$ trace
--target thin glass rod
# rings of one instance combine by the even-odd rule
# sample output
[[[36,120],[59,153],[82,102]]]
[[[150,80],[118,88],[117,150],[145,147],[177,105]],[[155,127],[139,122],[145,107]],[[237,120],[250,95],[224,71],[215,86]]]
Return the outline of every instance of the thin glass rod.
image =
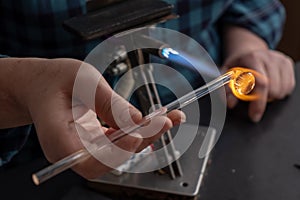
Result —
[[[217,89],[223,86],[229,82],[234,72],[230,71],[223,75],[222,75],[203,86],[193,91],[170,103],[165,106],[154,111],[148,115],[144,117],[142,121],[139,124],[118,130],[111,134],[107,136],[111,141],[112,143],[144,126],[146,124],[154,117],[163,115],[175,109],[179,109],[184,107]],[[43,169],[32,175],[33,182],[38,185],[56,175],[62,172],[91,157],[91,155],[86,149],[82,149],[62,159]],[[96,143],[98,147],[91,153],[95,153],[99,151],[111,143],[105,143],[102,137],[98,137],[92,142]]]

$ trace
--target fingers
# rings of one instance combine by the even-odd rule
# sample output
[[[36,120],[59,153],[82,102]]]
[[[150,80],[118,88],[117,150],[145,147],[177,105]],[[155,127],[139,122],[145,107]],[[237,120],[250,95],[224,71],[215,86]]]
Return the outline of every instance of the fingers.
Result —
[[[292,59],[282,53],[275,51],[271,51],[269,55],[269,60],[272,60],[268,63],[265,63],[269,79],[269,99],[282,99],[284,98],[292,92],[295,86],[294,65]]]
[[[89,108],[96,111],[97,115],[110,126],[116,128],[128,125],[128,123],[133,124],[133,122],[139,121],[142,117],[141,113],[133,106],[124,99],[114,92],[99,71],[92,66],[86,63],[82,63],[77,75],[74,85],[73,94],[73,99],[79,99]]]
[[[268,66],[273,64],[271,63],[266,63],[265,70],[266,68],[266,77],[268,77],[269,84],[267,90],[268,88],[268,95],[269,99],[279,99],[283,98],[282,91],[283,87],[284,87],[282,83],[282,73],[281,68],[276,69],[276,67],[274,70],[274,67],[270,67]]]
[[[91,179],[96,178],[113,169],[117,167],[129,159],[140,146],[143,140],[141,136],[137,133],[133,133],[123,137],[117,141],[109,144],[97,152],[92,155],[95,156],[88,159],[88,160],[77,165],[72,169],[82,176],[87,179]]]
[[[282,86],[282,92],[281,96],[279,96],[280,99],[284,98],[286,96],[291,94],[295,87],[295,82],[294,68],[294,64],[293,60],[289,57],[284,55],[285,54],[278,54],[282,57],[280,67],[280,71]]]
[[[169,112],[167,116],[158,116],[153,118],[149,123],[138,130],[135,131],[141,136],[143,140],[140,146],[136,151],[140,151],[161,137],[162,135],[163,134],[174,126],[185,122],[186,118],[185,114],[181,111],[177,110],[172,110],[174,111]],[[112,129],[108,129],[106,133],[106,134],[110,134],[114,132],[116,130]]]
[[[141,112],[128,102],[124,99],[114,92],[112,92],[111,98],[101,102],[101,96],[103,95],[97,95],[102,93],[100,89],[97,93],[96,100],[97,102],[96,105],[98,115],[102,119],[109,125],[112,127],[117,128],[123,128],[128,126],[132,126],[137,123],[142,119],[142,115]],[[97,97],[99,100],[97,101]]]
[[[45,154],[47,158],[50,162],[54,162],[81,149],[85,148],[89,149],[87,145],[92,145],[90,149],[93,149],[93,144],[88,144],[94,136],[102,134],[98,132],[108,131],[106,128],[102,128],[96,118],[96,114],[93,114],[92,111],[84,107],[78,108],[83,115],[72,122],[73,115],[70,108],[64,106],[63,102],[60,103],[56,101],[54,103],[59,107],[55,111],[56,116],[51,116],[47,115],[39,120],[43,121],[37,121],[37,129],[39,134],[39,138]],[[135,134],[128,135],[115,142],[114,144],[107,142],[107,147],[98,152],[95,152],[95,157],[92,157],[86,161],[77,165],[73,169],[80,175],[88,179],[97,177],[109,171],[110,169],[118,166],[127,160],[140,146],[143,140],[139,134],[135,133]],[[51,106],[48,101],[44,103]],[[49,110],[45,109],[46,113],[50,112]]]
[[[237,105],[238,101],[238,99],[233,95],[231,90],[229,86],[227,84],[225,87],[226,97],[226,101],[228,108],[232,109]],[[224,67],[220,70],[224,73],[226,73],[228,70],[227,64],[229,64],[228,62],[225,67],[224,65]]]
[[[99,117],[105,121],[109,126],[116,128],[120,128],[128,126],[133,125],[141,120],[142,116],[141,112],[128,102],[120,96],[117,94],[109,87],[104,79],[102,79],[99,82],[96,93],[96,111]],[[104,95],[105,93],[105,97],[103,97]]]
[[[264,63],[259,56],[258,58],[256,55],[250,55],[249,66],[260,74],[258,75],[260,76],[256,76],[256,82],[255,87],[253,91],[259,98],[256,100],[252,101],[249,105],[248,114],[250,118],[253,122],[259,122],[261,119],[265,111],[268,98],[268,92],[269,88],[268,87],[269,83],[267,78],[265,77],[268,77],[265,67]]]
[[[138,149],[138,151],[140,151],[161,137],[161,135],[173,127],[173,122],[167,117],[163,116],[160,116],[153,118],[150,123],[146,126],[136,131],[143,137],[143,141],[141,145]]]
[[[142,119],[142,115],[140,111],[120,96],[113,91],[106,81],[97,70],[93,67],[85,63],[81,67],[77,76],[78,81],[75,83],[75,87],[73,96],[78,96],[89,108],[93,108],[93,102],[95,105],[95,109],[98,116],[110,126],[116,129],[135,125],[137,123]],[[179,113],[179,111],[175,111],[168,114],[173,124],[176,125],[184,121],[185,117],[184,113]]]
[[[252,102],[250,102],[249,107],[248,114],[250,118],[253,122],[259,122],[261,119],[263,115],[266,108],[268,97],[268,83],[267,79],[263,78],[257,78],[256,80],[256,84],[254,92],[258,95],[259,95],[259,98],[256,100]],[[261,71],[261,73],[265,74],[263,68],[259,71]]]
[[[244,66],[255,70],[267,79],[256,77],[256,85],[254,91],[256,93],[260,96],[258,100],[250,102],[248,114],[252,121],[256,122],[260,121],[266,108],[267,100],[282,99],[288,95],[292,92],[295,86],[294,65],[293,61],[288,57],[282,53],[277,51],[267,50],[258,50],[260,51],[251,52],[242,56],[231,61],[230,65],[235,66]],[[233,108],[236,104],[238,100],[230,93],[228,88],[226,88],[227,94],[227,104],[229,108]]]
[[[172,122],[174,127],[175,126],[185,122],[186,120],[186,114],[185,116],[184,112],[178,110],[174,110],[170,112],[167,115],[167,116]]]
[[[169,117],[163,116],[154,117],[149,124],[139,129],[134,133],[131,133],[123,137],[110,145],[93,156],[98,159],[92,158],[85,162],[78,165],[74,168],[80,175],[86,178],[94,178],[118,166],[130,158],[134,152],[140,151],[146,147],[151,144],[156,140],[161,137],[161,135],[171,128],[175,124],[180,121],[185,120],[185,116],[183,112],[176,110],[169,113],[168,116]],[[112,134],[115,130],[109,128],[105,134]]]
[[[237,105],[238,101],[238,99],[232,94],[231,90],[227,85],[226,88],[226,92],[227,104],[228,108],[232,109]]]
[[[40,99],[33,102],[30,111],[38,133],[38,137],[46,157],[50,162],[54,162],[83,148],[88,144],[93,149],[97,144],[92,144],[93,139],[104,136],[104,132],[108,133],[111,129],[108,130],[102,127],[97,118],[97,114],[108,124],[116,128],[131,125],[131,123],[140,121],[142,117],[140,112],[125,100],[115,93],[112,90],[98,71],[88,64],[84,64],[80,67],[81,62],[71,60],[67,60],[62,63],[58,60],[51,64],[57,64],[65,66],[68,62],[71,68],[74,64],[77,68],[72,71],[72,77],[60,77],[54,81],[57,85],[53,84],[33,97]],[[179,111],[172,111],[166,116],[160,116],[153,119],[150,124],[134,134],[127,135],[121,138],[113,144],[105,141],[106,148],[96,153],[96,159],[92,158],[74,167],[74,170],[79,174],[87,178],[94,178],[121,164],[129,158],[133,152],[145,147],[161,136],[165,132],[174,125],[185,120],[185,115]],[[78,67],[79,69],[76,79],[74,80]],[[60,79],[65,81],[59,82]],[[52,78],[49,82],[53,82]],[[145,139],[142,138],[142,134]]]

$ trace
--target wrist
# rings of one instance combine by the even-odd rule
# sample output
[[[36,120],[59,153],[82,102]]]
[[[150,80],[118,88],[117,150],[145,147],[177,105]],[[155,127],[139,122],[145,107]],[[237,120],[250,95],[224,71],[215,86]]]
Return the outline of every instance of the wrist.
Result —
[[[0,112],[0,128],[6,128],[20,126],[32,123],[28,109],[25,103],[25,99],[23,99],[23,94],[27,89],[26,85],[29,81],[24,72],[26,67],[20,67],[21,59],[19,58],[0,58],[0,90],[1,94],[0,100],[0,104],[2,108]]]

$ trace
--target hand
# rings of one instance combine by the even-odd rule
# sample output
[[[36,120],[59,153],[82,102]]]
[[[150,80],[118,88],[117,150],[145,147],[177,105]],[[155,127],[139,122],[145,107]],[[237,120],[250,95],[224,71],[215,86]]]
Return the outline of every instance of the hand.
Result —
[[[98,71],[92,66],[77,60],[69,59],[3,58],[0,62],[0,91],[3,92],[5,98],[0,98],[0,102],[4,109],[0,110],[0,128],[7,128],[32,123],[35,125],[40,143],[45,155],[50,162],[54,162],[74,152],[84,148],[82,138],[79,137],[78,130],[80,131],[83,137],[91,138],[96,134],[110,134],[119,128],[119,124],[126,125],[129,119],[135,122],[139,122],[142,118],[141,113],[121,97],[114,93],[107,83]],[[150,133],[156,128],[154,134],[146,138],[142,138],[139,132],[124,137],[116,142],[117,146],[129,152],[139,151],[158,138],[167,130],[185,119],[185,115],[181,112],[177,110],[171,112],[166,116],[161,116],[154,118],[150,125],[146,127],[144,131]],[[94,178],[112,169],[92,157],[86,161],[77,165],[73,168],[77,173],[86,178]],[[120,155],[118,148],[111,148],[106,150],[103,159],[107,161],[113,160],[112,164],[116,166],[120,164],[130,157],[130,153]],[[96,101],[93,107],[86,94],[87,87],[96,83],[95,95],[92,99]],[[73,89],[75,79],[81,83],[82,90],[75,92]],[[97,118],[97,116],[113,128],[108,129],[101,126]],[[85,74],[76,78],[77,74],[83,63]],[[117,107],[119,115],[113,115],[112,111],[112,107]],[[124,118],[124,110],[129,110],[129,116]],[[114,95],[114,104],[111,104],[111,99]],[[157,124],[162,125],[157,130]],[[74,116],[74,110],[78,113]]]
[[[247,53],[232,57],[229,56],[226,60],[224,64],[224,70],[228,69],[228,67],[240,66],[250,68],[256,70],[268,79],[257,79],[255,89],[260,95],[260,99],[249,103],[249,117],[255,122],[260,121],[262,117],[266,107],[267,102],[272,100],[281,99],[292,93],[295,86],[294,65],[292,59],[280,52],[266,49],[262,49],[258,50],[251,51]],[[238,101],[232,94],[228,87],[227,89],[227,103],[229,108],[234,108]]]

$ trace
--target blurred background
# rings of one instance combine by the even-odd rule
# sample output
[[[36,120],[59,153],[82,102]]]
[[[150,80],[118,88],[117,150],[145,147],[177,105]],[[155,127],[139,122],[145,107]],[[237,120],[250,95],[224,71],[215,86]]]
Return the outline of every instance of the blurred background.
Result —
[[[278,48],[281,52],[282,51],[287,54],[295,60],[293,61],[299,61],[300,59],[300,14],[299,10],[300,6],[300,1],[290,0],[281,0],[281,1],[284,5],[286,9],[287,15],[287,19],[283,36]]]

